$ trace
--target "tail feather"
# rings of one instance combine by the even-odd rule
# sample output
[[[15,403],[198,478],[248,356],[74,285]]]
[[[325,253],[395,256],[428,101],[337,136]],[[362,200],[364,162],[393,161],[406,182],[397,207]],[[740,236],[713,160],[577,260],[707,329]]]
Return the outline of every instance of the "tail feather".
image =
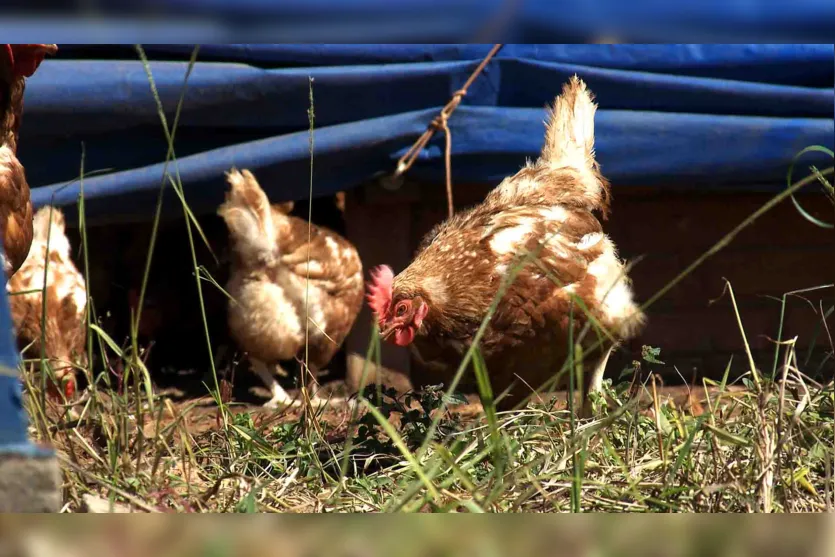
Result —
[[[277,259],[275,225],[269,200],[251,172],[247,170],[240,171],[233,169],[225,175],[231,190],[227,192],[225,201],[218,209],[218,213],[224,220],[230,233],[235,250],[246,263],[272,264]]]
[[[539,163],[545,167],[556,168],[572,168],[584,176],[583,181],[586,187],[583,195],[590,203],[592,207],[602,209],[604,216],[608,213],[610,199],[609,182],[601,175],[594,151],[594,119],[597,107],[592,94],[582,80],[575,75],[564,86],[562,91],[548,112],[545,141]]]
[[[65,218],[63,213],[60,209],[46,205],[40,208],[35,214],[33,218],[33,237],[42,241],[46,242],[48,235],[53,242],[58,235],[63,236],[65,233]],[[52,225],[52,233],[50,233],[50,221]]]
[[[553,106],[549,110],[545,141],[541,157],[543,161],[562,166],[568,166],[581,170],[591,170],[595,167],[594,150],[594,117],[597,107],[584,82],[575,75],[565,84],[561,95],[556,98]]]

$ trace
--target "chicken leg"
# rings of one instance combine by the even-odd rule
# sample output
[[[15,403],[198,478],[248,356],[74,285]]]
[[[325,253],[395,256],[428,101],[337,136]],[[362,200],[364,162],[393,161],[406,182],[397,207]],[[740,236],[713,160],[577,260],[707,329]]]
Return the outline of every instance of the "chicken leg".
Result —
[[[592,393],[598,393],[602,392],[603,388],[602,384],[608,360],[616,345],[612,345],[603,353],[592,371],[588,376],[583,394],[583,403],[581,413],[581,417],[592,417],[592,405],[590,395]]]
[[[269,368],[265,363],[258,360],[251,360],[252,370],[257,374],[270,392],[271,396],[270,400],[263,404],[263,408],[276,409],[283,407],[294,407],[302,405],[302,400],[291,396],[286,391],[279,383]],[[325,405],[327,401],[321,398],[314,392],[310,399],[311,405],[316,407]],[[277,363],[274,367],[280,367]]]
[[[259,360],[252,360],[251,365],[253,370],[259,377],[270,392],[272,397],[263,405],[265,408],[276,409],[283,406],[299,406],[300,402],[289,395],[279,383],[273,374],[265,363]]]

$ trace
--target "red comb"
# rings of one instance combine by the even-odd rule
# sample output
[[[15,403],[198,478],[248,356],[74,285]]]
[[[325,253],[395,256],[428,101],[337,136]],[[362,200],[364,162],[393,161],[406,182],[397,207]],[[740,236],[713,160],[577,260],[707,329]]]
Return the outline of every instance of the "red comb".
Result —
[[[57,51],[57,46],[53,44],[6,44],[5,48],[11,63],[13,75],[16,77],[30,77],[36,70],[47,54],[54,55]]]
[[[371,271],[371,282],[368,287],[368,293],[367,297],[369,306],[379,319],[387,313],[392,297],[392,292],[394,275],[392,270],[389,266],[383,265],[377,267]]]

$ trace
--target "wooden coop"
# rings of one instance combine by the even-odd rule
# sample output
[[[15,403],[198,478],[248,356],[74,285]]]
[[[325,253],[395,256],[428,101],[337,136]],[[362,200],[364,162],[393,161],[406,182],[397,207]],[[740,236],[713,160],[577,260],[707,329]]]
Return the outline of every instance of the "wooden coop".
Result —
[[[732,379],[746,370],[745,345],[724,279],[730,282],[750,348],[758,362],[772,362],[781,316],[781,298],[788,292],[830,284],[825,288],[788,296],[783,321],[782,339],[797,339],[798,354],[824,366],[826,351],[823,318],[833,299],[832,279],[835,275],[832,235],[804,219],[789,201],[785,201],[741,232],[726,247],[706,261],[649,308],[647,329],[629,345],[621,348],[611,359],[606,376],[615,379],[635,360],[640,360],[642,345],[661,348],[662,364],[651,367],[667,382],[675,384],[704,377],[720,380],[732,357]],[[625,259],[637,262],[630,272],[638,300],[642,304],[774,196],[770,193],[737,191],[703,193],[691,191],[670,192],[661,187],[623,187],[613,184],[613,213],[604,226]],[[443,183],[421,184],[411,182],[396,191],[388,191],[376,183],[349,192],[346,205],[346,229],[349,238],[357,245],[366,267],[387,263],[397,271],[408,265],[422,236],[447,216],[446,196]],[[355,385],[361,378],[372,327],[370,311],[365,307],[347,343],[349,381]],[[403,386],[405,377],[422,372],[408,350],[389,344],[381,345],[382,380]],[[492,185],[458,184],[455,188],[456,207],[465,208],[481,201]],[[809,195],[800,197],[806,209],[823,220],[832,213],[832,206],[823,195]]]

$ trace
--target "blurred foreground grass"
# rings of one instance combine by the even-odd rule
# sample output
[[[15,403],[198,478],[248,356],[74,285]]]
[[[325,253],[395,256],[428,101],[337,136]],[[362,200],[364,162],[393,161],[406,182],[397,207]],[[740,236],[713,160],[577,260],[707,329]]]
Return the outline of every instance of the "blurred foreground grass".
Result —
[[[557,518],[535,518],[503,517],[488,525],[470,520],[451,525],[449,519],[429,516],[414,521],[395,517],[358,520],[354,518],[252,517],[245,519],[204,518],[199,521],[178,517],[146,517],[130,520],[108,517],[97,521],[89,518],[60,519],[56,517],[25,518],[8,515],[0,518],[0,555],[11,557],[378,557],[454,557],[516,555],[540,557],[607,557],[611,556],[670,557],[826,557],[833,554],[833,520],[829,515],[792,516],[779,519],[759,518],[730,519],[725,517],[683,516],[648,519],[636,517],[584,517],[575,515]]]

